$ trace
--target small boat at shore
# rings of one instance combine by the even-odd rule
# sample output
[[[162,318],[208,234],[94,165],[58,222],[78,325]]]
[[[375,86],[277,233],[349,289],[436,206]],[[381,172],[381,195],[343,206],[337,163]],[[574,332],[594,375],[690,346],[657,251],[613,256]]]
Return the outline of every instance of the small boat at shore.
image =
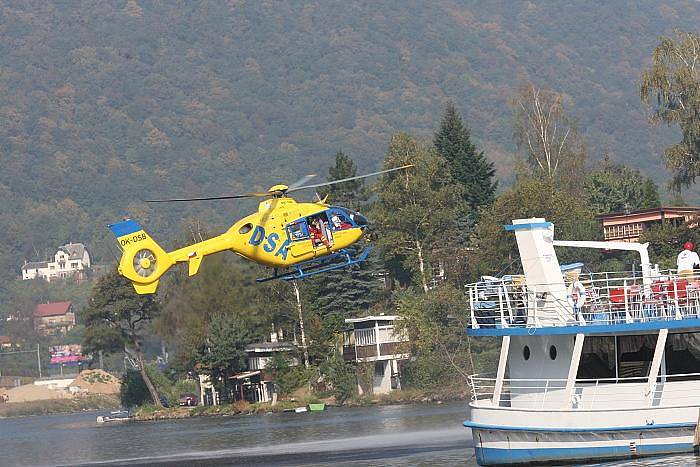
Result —
[[[310,403],[309,402],[308,407],[311,412],[317,412],[324,411],[326,407],[325,403]]]
[[[127,410],[118,410],[110,412],[110,415],[106,416],[98,416],[96,420],[97,423],[124,422],[133,421],[135,417]]]

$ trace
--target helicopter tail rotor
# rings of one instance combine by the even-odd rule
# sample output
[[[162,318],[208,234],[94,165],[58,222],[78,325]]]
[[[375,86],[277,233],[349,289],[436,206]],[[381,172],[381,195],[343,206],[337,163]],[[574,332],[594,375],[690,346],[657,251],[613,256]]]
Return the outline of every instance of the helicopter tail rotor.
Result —
[[[155,293],[160,278],[175,262],[141,227],[136,221],[128,219],[108,226],[117,238],[118,243],[123,251],[118,267],[119,273],[131,281],[137,293],[142,294]]]

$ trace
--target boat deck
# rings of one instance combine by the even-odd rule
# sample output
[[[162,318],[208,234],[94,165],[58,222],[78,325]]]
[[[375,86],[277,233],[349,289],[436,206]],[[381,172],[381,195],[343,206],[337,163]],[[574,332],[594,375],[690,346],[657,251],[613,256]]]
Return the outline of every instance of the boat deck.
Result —
[[[673,329],[700,327],[700,276],[679,276],[674,270],[657,273],[645,282],[640,275],[632,273],[596,273],[571,275],[563,272],[564,284],[526,284],[524,276],[510,275],[501,278],[487,277],[478,282],[466,285],[470,305],[471,317],[468,333],[472,335],[521,335],[537,333],[563,334],[622,333],[666,328]],[[579,299],[579,295],[584,295],[583,301]]]

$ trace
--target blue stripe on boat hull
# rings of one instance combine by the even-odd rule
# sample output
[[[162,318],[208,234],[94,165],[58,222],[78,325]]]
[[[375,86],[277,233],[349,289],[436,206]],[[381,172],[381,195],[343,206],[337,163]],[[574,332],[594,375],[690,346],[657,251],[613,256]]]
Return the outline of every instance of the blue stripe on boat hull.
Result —
[[[639,425],[633,426],[573,428],[514,426],[492,425],[478,423],[467,420],[463,422],[463,426],[476,430],[486,430],[499,431],[545,433],[580,433],[634,431],[673,429],[687,429],[691,430],[695,428],[696,422],[684,422],[664,424]]]
[[[692,452],[693,448],[692,443],[675,443],[671,444],[664,444],[636,445],[636,455],[631,455],[629,445],[577,448],[573,447],[557,448],[509,449],[475,447],[477,462],[481,465],[521,464],[572,461],[580,462],[590,460],[613,459],[631,458],[635,457],[677,453]]]

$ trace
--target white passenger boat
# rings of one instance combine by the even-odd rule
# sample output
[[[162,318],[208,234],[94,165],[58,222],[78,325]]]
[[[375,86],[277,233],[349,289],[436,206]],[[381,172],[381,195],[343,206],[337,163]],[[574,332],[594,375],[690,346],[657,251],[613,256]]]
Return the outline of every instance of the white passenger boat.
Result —
[[[613,242],[554,240],[554,225],[540,218],[515,220],[505,229],[515,233],[522,265],[522,275],[483,278],[480,282],[466,285],[471,311],[470,336],[501,336],[501,351],[496,377],[471,375],[470,419],[463,423],[472,430],[477,460],[480,465],[562,462],[625,458],[692,451],[694,433],[700,405],[700,278],[659,270],[650,263],[646,244]],[[581,273],[581,264],[560,266],[554,247],[568,247],[634,251],[638,255],[642,270],[635,273]]]

